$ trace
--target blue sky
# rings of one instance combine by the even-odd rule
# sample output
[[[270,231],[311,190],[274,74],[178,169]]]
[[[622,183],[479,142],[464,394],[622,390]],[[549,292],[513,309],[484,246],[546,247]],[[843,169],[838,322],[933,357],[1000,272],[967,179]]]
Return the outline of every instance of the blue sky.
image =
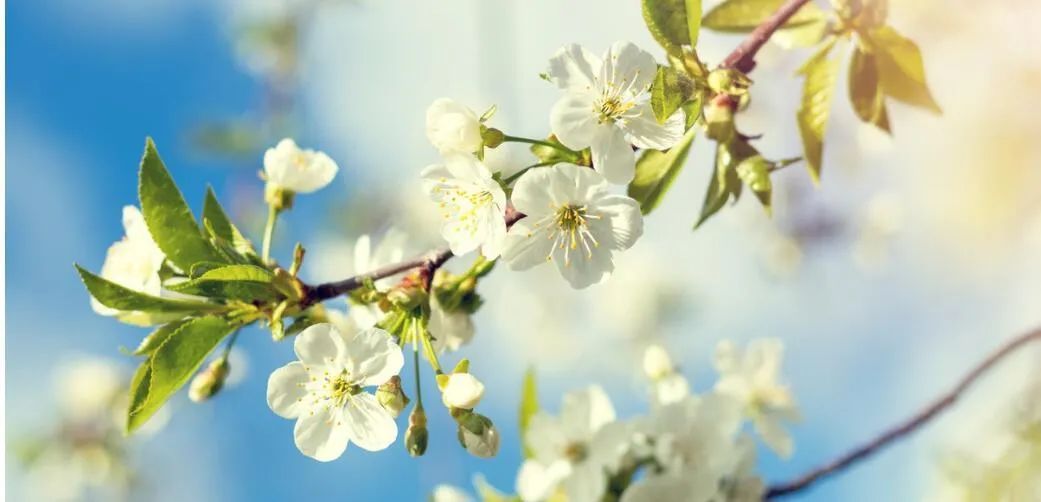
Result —
[[[710,350],[717,339],[780,336],[788,343],[788,374],[807,419],[794,429],[798,453],[787,463],[763,453],[762,468],[767,479],[788,478],[886,426],[941,390],[984,351],[1036,318],[1039,287],[1030,277],[1041,242],[1021,238],[1007,228],[1041,228],[1019,204],[1038,192],[1000,190],[1002,203],[976,198],[978,185],[960,151],[950,152],[939,190],[935,171],[904,174],[938,156],[945,139],[970,128],[975,108],[941,77],[933,87],[951,117],[942,121],[904,108],[895,109],[897,140],[883,141],[857,128],[845,106],[832,123],[848,132],[835,139],[824,190],[804,192],[811,203],[851,219],[862,212],[876,192],[891,188],[905,205],[905,233],[896,239],[888,267],[868,274],[856,268],[845,240],[808,250],[796,275],[781,279],[764,273],[758,261],[774,223],[746,200],[695,235],[686,232],[699,200],[682,194],[702,194],[708,149],[699,150],[672,197],[648,225],[643,254],[677,266],[671,272],[697,293],[696,312],[657,336],[676,349],[699,390],[711,386]],[[198,207],[205,185],[212,184],[222,198],[261,196],[252,169],[235,170],[188,147],[190,128],[209,119],[241,116],[262,101],[260,86],[235,59],[225,10],[202,2],[159,1],[146,10],[127,0],[105,0],[89,10],[72,1],[10,2],[7,8],[7,348],[8,435],[47,426],[50,369],[75,354],[95,354],[133,366],[116,348],[135,345],[144,332],[94,315],[71,264],[99,268],[108,245],[121,236],[120,209],[136,199],[136,170],[145,137],[151,135],[190,203]],[[579,18],[588,2],[560,8],[559,16],[536,16],[515,2],[508,21],[476,2],[460,0],[436,7],[397,1],[332,10],[316,21],[305,47],[301,143],[329,150],[345,168],[337,186],[300,202],[282,230],[301,240],[328,235],[315,224],[366,181],[391,186],[412,182],[420,167],[436,158],[422,138],[422,113],[429,100],[448,93],[477,107],[499,102],[503,123],[530,135],[540,134],[546,117],[522,111],[548,108],[556,94],[534,77],[553,48],[574,40],[600,47],[621,36],[652,46],[632,5],[592,21]],[[419,500],[439,481],[468,486],[473,473],[485,473],[495,486],[511,489],[519,454],[515,433],[515,408],[522,369],[540,354],[565,351],[565,341],[507,339],[500,307],[491,306],[477,318],[480,334],[469,354],[498,387],[482,407],[505,430],[503,452],[491,462],[470,458],[454,441],[454,425],[442,414],[431,413],[431,452],[421,460],[410,459],[399,445],[375,455],[352,449],[337,462],[323,465],[299,455],[292,443],[292,423],[270,413],[263,397],[268,372],[292,358],[290,344],[273,346],[264,332],[252,329],[239,339],[249,356],[249,380],[202,407],[176,398],[172,423],[157,437],[141,442],[138,454],[154,497],[163,500],[293,500],[311,496],[356,500]],[[805,501],[915,499],[925,495],[935,456],[948,441],[935,431],[901,444],[799,499]],[[644,409],[643,386],[633,375],[632,341],[602,341],[584,332],[575,334],[583,351],[543,367],[543,402],[555,409],[562,391],[603,381],[624,416]],[[782,95],[799,84],[790,80],[769,88],[748,115],[750,128],[792,120]],[[779,157],[798,151],[793,132],[786,127],[763,141]],[[757,73],[784,80],[797,60],[773,50],[777,63],[762,64]],[[935,191],[995,209],[996,216],[965,214]],[[942,75],[957,47],[927,41]],[[415,39],[385,36],[389,22],[425,41],[425,51],[415,51]],[[715,36],[704,43],[707,54],[723,54],[735,39]],[[784,187],[807,190],[804,172],[784,172]],[[511,277],[498,272],[488,289],[506,292]],[[1009,172],[1010,180],[1036,180],[1036,173]],[[385,158],[390,139],[402,142],[393,159]],[[850,157],[876,166],[859,172]],[[1007,381],[1023,375],[1014,368],[1001,373]],[[553,298],[580,298],[571,292],[552,291]],[[957,421],[946,421],[939,430],[957,429]],[[941,133],[900,135],[934,128]]]

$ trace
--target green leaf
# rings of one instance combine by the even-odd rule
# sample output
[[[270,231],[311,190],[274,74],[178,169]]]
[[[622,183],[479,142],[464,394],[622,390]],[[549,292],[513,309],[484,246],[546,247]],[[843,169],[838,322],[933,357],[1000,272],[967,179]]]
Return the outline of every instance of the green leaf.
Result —
[[[884,95],[880,86],[876,58],[873,54],[865,52],[858,46],[854,51],[850,63],[848,80],[850,100],[855,113],[863,122],[873,124],[887,133],[891,132],[884,100]]]
[[[702,10],[702,4],[701,0],[685,0],[685,12],[687,23],[688,36],[689,46],[696,47],[698,41],[701,24]]]
[[[875,48],[881,85],[885,94],[897,100],[941,114],[942,110],[933,98],[927,84],[924,66],[920,50],[914,42],[904,37],[887,25],[869,33],[868,40]]]
[[[826,56],[834,44],[832,40],[807,61],[799,71],[805,77],[801,103],[797,113],[797,121],[803,144],[805,158],[814,183],[819,183],[823,150],[823,143],[837,72],[837,63]]]
[[[212,229],[213,233],[218,237],[231,244],[234,249],[239,253],[243,255],[257,255],[249,240],[245,238],[237,228],[231,221],[217,199],[211,187],[208,187],[205,195],[203,213],[203,221],[209,223],[208,228]]]
[[[688,0],[642,0],[642,11],[645,22],[652,35],[666,51],[677,55],[682,54],[682,45],[691,45],[691,28],[688,24],[686,10]]]
[[[768,215],[772,214],[771,200],[772,198],[772,182],[769,175],[770,170],[773,164],[761,155],[757,154],[739,161],[735,168],[735,172],[741,180],[754,194],[766,211]]]
[[[686,120],[685,129],[688,130],[694,126],[701,117],[704,104],[705,93],[701,92],[696,92],[692,99],[683,104],[682,107],[684,109]]]
[[[702,20],[701,26],[717,31],[728,32],[750,32],[763,22],[783,5],[786,0],[728,0],[719,4],[708,12]],[[814,23],[819,23],[826,18],[824,12],[812,2],[808,2],[793,15],[783,26],[789,28]]]
[[[222,310],[225,306],[213,303],[155,297],[133,290],[107,280],[88,271],[77,264],[75,267],[90,294],[104,306],[121,311],[136,311],[154,313],[187,313],[209,312]]]
[[[179,390],[200,367],[209,353],[228,335],[239,327],[222,318],[215,316],[206,316],[189,320],[168,336],[166,341],[157,348],[146,363],[147,369],[139,369],[135,377],[136,384],[131,387],[131,403],[128,413],[127,432],[132,433],[151,418],[171,396]],[[147,381],[147,392],[143,389]]]
[[[666,152],[654,150],[645,150],[636,163],[636,174],[628,189],[628,195],[640,203],[641,212],[646,215],[656,208],[685,164],[695,135],[698,129],[692,127],[675,146]]]
[[[651,87],[651,107],[656,119],[660,124],[664,124],[672,114],[682,106],[689,98],[693,94],[694,88],[693,82],[671,67],[662,65],[658,67],[657,73]]]
[[[136,356],[145,356],[149,355],[164,342],[168,339],[170,335],[182,326],[188,320],[173,321],[161,326],[145,337],[141,342],[138,347],[132,354]]]
[[[196,278],[180,283],[167,286],[170,290],[182,293],[217,298],[242,300],[247,302],[258,301],[272,301],[282,297],[272,283],[274,279],[274,274],[268,270],[254,265],[235,264],[209,270]]]
[[[803,47],[811,47],[817,45],[828,34],[828,20],[822,16],[820,20],[796,25],[780,29],[772,36],[770,40],[781,48],[788,49]]]
[[[524,458],[531,458],[533,454],[527,445],[526,436],[532,417],[539,411],[536,376],[533,368],[529,367],[525,374],[522,386],[522,390],[521,401],[519,411],[519,428],[521,440],[524,450]]]
[[[202,233],[191,211],[159,156],[152,140],[148,137],[140,167],[139,180],[139,193],[143,216],[155,243],[164,253],[169,261],[184,271],[189,271],[194,263],[205,261],[225,261],[213,248]]]
[[[717,143],[717,147],[714,166],[699,218],[693,228],[697,229],[722,208],[733,197],[735,201],[740,194],[741,181],[734,172],[731,152],[729,150],[726,143]]]

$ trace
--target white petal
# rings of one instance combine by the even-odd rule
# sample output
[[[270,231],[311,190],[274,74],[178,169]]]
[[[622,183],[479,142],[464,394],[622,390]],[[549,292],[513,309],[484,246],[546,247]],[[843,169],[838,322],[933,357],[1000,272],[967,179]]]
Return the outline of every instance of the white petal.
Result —
[[[718,489],[717,485],[718,481],[712,474],[703,469],[689,469],[676,474],[653,475],[632,484],[623,494],[620,502],[656,502],[670,500],[686,500],[697,501],[712,500]]]
[[[441,98],[434,101],[427,110],[426,117],[426,131],[428,140],[443,154],[455,152],[466,153],[473,153],[481,147],[482,142],[479,119],[474,112],[465,106],[447,98]]]
[[[584,462],[574,468],[569,476],[564,480],[563,485],[569,500],[582,501],[598,501],[603,498],[606,488],[607,480],[602,466],[593,464],[589,462]]]
[[[594,168],[611,183],[621,185],[627,184],[633,179],[635,172],[635,154],[629,142],[622,131],[613,124],[599,125],[590,146]]]
[[[527,215],[526,221],[554,212],[557,206],[565,201],[561,200],[562,194],[557,187],[565,180],[555,166],[533,168],[524,173],[516,182],[512,191],[511,200],[516,211]]]
[[[435,487],[431,495],[431,502],[472,502],[473,500],[467,493],[457,487],[445,484],[442,484]]]
[[[338,170],[336,163],[324,153],[312,150],[301,150],[292,139],[286,138],[279,142],[277,146],[266,151],[264,157],[264,169],[268,181],[284,189],[300,193],[306,193],[315,191],[329,184],[335,176]]]
[[[623,88],[631,86],[636,91],[646,90],[652,83],[657,71],[657,64],[652,55],[628,41],[620,41],[613,44],[604,59],[601,71],[601,79],[605,82],[611,82],[615,85]]]
[[[640,148],[663,150],[671,148],[683,137],[686,120],[684,111],[680,109],[673,113],[664,124],[659,124],[654,116],[649,104],[639,106],[639,114],[628,117],[620,126],[629,136],[633,143]]]
[[[359,447],[369,451],[377,451],[385,449],[396,440],[398,429],[393,417],[381,406],[372,394],[362,392],[351,397],[344,411],[344,418],[352,441]]]
[[[551,131],[563,145],[574,150],[581,150],[591,145],[599,126],[599,116],[594,107],[594,95],[584,92],[570,92],[558,100],[551,109],[550,121]]]
[[[484,241],[481,246],[481,254],[490,261],[499,257],[505,244],[507,229],[503,215],[495,213],[489,212],[487,217],[488,221],[485,223],[487,230]]]
[[[527,460],[522,465],[517,475],[516,486],[517,493],[523,502],[540,502],[549,499],[554,493],[558,485],[570,472],[570,466],[565,462],[555,462],[548,467],[533,460]]]
[[[606,424],[615,420],[616,416],[614,408],[608,397],[602,388],[594,385],[585,390],[568,393],[564,397],[561,419],[568,438],[589,440],[597,430]]]
[[[543,412],[539,412],[532,417],[529,423],[528,431],[525,435],[526,446],[533,452],[535,459],[547,465],[561,458],[562,453],[567,445],[572,439],[568,437],[560,419],[549,415]]]
[[[346,423],[337,411],[326,408],[319,408],[314,413],[310,413],[300,416],[294,428],[294,437],[296,446],[305,455],[323,462],[335,460],[343,454],[350,440],[349,432]]]
[[[591,222],[590,226],[598,240],[602,238],[600,234],[607,230],[610,240],[601,240],[602,245],[609,243],[617,250],[624,250],[629,248],[643,235],[643,218],[638,204],[634,199],[621,195],[608,195],[598,200],[591,210],[602,215],[602,220]],[[602,228],[605,224],[609,225],[609,230]]]
[[[297,335],[294,345],[294,350],[299,360],[307,366],[325,367],[342,360],[346,356],[343,336],[329,323],[318,323],[307,328]]]
[[[267,389],[267,402],[272,411],[281,417],[291,419],[306,414],[309,409],[303,402],[308,393],[306,386],[309,376],[302,363],[294,361],[272,372],[269,377]]]
[[[597,57],[578,44],[569,44],[559,49],[550,60],[547,74],[556,85],[562,89],[591,89],[596,76],[600,72],[601,62]]]
[[[485,388],[482,382],[471,374],[467,373],[454,373],[449,375],[448,379],[442,390],[442,400],[446,407],[466,409],[472,409],[477,406],[484,394]]]
[[[512,270],[524,270],[546,262],[553,250],[553,242],[543,228],[537,229],[533,227],[532,217],[528,216],[514,224],[508,232],[502,253],[502,257],[509,265]],[[544,226],[550,222],[544,222]]]
[[[782,458],[786,459],[790,457],[794,448],[794,444],[792,438],[779,422],[772,417],[766,416],[761,416],[753,421],[754,428],[763,440],[765,444],[769,447]]]
[[[428,329],[434,339],[433,343],[435,350],[442,354],[445,350],[455,351],[465,344],[470,342],[474,335],[474,327],[471,317],[468,313],[460,311],[448,313],[443,309],[436,295],[431,295],[430,300],[431,311]]]
[[[563,256],[563,252],[558,248],[553,260],[558,270],[573,289],[583,289],[606,280],[614,269],[613,256],[611,250],[605,247],[593,248],[591,255],[581,250],[571,251],[570,258],[566,260]]]
[[[377,327],[372,327],[359,332],[347,342],[345,348],[348,361],[347,369],[354,381],[363,386],[381,385],[395,375],[399,374],[404,363],[401,348],[394,342],[389,333]]]

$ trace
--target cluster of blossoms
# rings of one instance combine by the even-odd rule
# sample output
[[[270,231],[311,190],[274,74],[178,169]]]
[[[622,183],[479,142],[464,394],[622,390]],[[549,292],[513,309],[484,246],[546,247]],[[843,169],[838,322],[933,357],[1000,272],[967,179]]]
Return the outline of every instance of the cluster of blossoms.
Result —
[[[524,440],[530,454],[519,469],[516,481],[517,498],[524,502],[563,500],[579,502],[609,500],[636,502],[665,500],[750,502],[761,500],[766,488],[755,472],[755,441],[742,427],[747,420],[764,443],[783,457],[791,454],[791,442],[779,423],[793,419],[797,413],[795,404],[779,377],[782,349],[777,340],[755,340],[743,352],[727,341],[718,344],[715,365],[720,377],[713,389],[700,395],[689,393],[689,385],[660,346],[650,346],[645,353],[645,370],[652,383],[650,414],[626,420],[619,419],[605,391],[596,386],[566,394],[557,417],[540,411],[532,417]],[[462,490],[442,484],[433,493],[434,502],[460,502],[471,500]]]

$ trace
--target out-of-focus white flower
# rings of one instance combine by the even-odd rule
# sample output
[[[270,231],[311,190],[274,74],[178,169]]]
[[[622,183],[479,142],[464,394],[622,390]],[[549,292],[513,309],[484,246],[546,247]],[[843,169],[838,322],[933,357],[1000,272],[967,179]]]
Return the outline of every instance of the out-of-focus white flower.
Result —
[[[662,406],[677,402],[687,398],[690,394],[690,386],[686,378],[678,372],[666,350],[661,345],[651,344],[645,350],[643,360],[643,368],[646,375],[652,382],[652,401],[655,406]]]
[[[472,409],[477,406],[483,396],[485,388],[482,382],[471,374],[467,373],[451,373],[448,377],[441,391],[444,405],[451,408]]]
[[[124,391],[122,373],[116,365],[106,360],[85,358],[60,365],[55,381],[55,390],[63,415],[74,421],[95,420],[99,418],[107,418],[115,405],[115,401]]]
[[[435,293],[430,298],[430,317],[427,328],[433,338],[433,345],[438,354],[447,351],[456,351],[463,345],[468,344],[473,338],[476,331],[470,314],[460,309],[450,312],[446,311],[441,304]]]
[[[504,215],[507,201],[504,191],[488,169],[471,155],[454,153],[446,156],[443,164],[430,165],[422,173],[424,187],[428,195],[439,205],[444,221],[440,231],[455,255],[463,255],[480,247],[483,257],[493,259],[499,257],[506,234]]]
[[[162,296],[162,281],[158,273],[166,257],[153,240],[140,210],[134,206],[124,206],[123,211],[123,224],[126,237],[110,246],[107,252],[105,261],[100,272],[100,277],[132,290],[154,296]],[[141,312],[124,312],[109,308],[92,298],[91,303],[93,310],[100,315],[113,316],[123,322],[138,325],[147,325],[152,323],[153,317]]]
[[[445,484],[440,484],[435,487],[431,495],[431,502],[472,502],[473,498],[469,496],[466,492],[454,486]]]
[[[479,117],[469,108],[449,98],[438,98],[428,108],[426,114],[426,132],[428,140],[443,155],[454,153],[472,154],[481,148],[483,142],[481,134]]]
[[[648,378],[655,380],[665,377],[673,373],[675,369],[671,359],[664,347],[657,344],[651,344],[645,349],[643,359],[643,369]]]
[[[743,353],[732,342],[723,340],[716,347],[715,366],[720,375],[715,387],[717,392],[733,397],[742,404],[756,431],[766,444],[782,457],[790,456],[793,449],[792,439],[782,425],[782,421],[790,422],[799,420],[798,408],[786,385],[780,382],[780,371],[783,354],[783,343],[776,339],[753,340]]]
[[[338,269],[335,277],[365,274],[387,265],[399,262],[404,258],[406,244],[408,236],[403,232],[392,227],[384,233],[378,244],[374,246],[372,237],[366,234],[359,237],[352,246],[351,260],[347,263],[340,263],[339,257],[325,256],[324,263],[318,265],[324,269]],[[350,303],[347,315],[357,328],[366,328],[375,326],[386,314],[375,304],[361,305]],[[374,281],[379,290],[385,290],[393,286],[400,278],[400,274]],[[349,322],[344,318],[337,318],[335,322]],[[334,267],[334,260],[338,266]]]
[[[661,150],[671,148],[684,135],[685,117],[683,110],[677,110],[663,125],[657,122],[650,105],[650,87],[656,75],[657,65],[653,56],[629,42],[620,41],[613,44],[601,60],[580,46],[574,44],[563,47],[551,58],[548,77],[566,93],[554,106],[551,112],[551,130],[562,143],[571,149],[580,150],[590,146],[594,168],[613,184],[627,184],[633,179],[635,171],[635,156],[632,146]]]
[[[535,168],[525,173],[516,183],[512,196],[514,207],[526,216],[511,227],[508,233],[503,256],[513,270],[524,270],[547,261],[554,262],[561,275],[576,289],[598,283],[607,278],[614,267],[613,261],[614,253],[630,248],[643,233],[643,222],[638,203],[631,198],[610,193],[610,186],[603,177],[590,169],[572,164],[561,163],[551,167]]]
[[[394,419],[365,388],[380,385],[399,373],[404,363],[400,347],[393,341],[388,333],[378,328],[368,328],[347,337],[330,324],[322,323],[307,328],[296,337],[294,347],[298,360],[274,371],[268,381],[267,399],[270,408],[281,417],[298,420],[294,431],[296,445],[302,453],[319,461],[331,461],[341,456],[350,441],[369,451],[383,450],[395,441],[398,431]]]
[[[334,178],[338,170],[338,166],[329,156],[322,152],[308,149],[304,150],[299,148],[293,139],[285,138],[274,147],[266,150],[263,161],[266,180],[279,189],[295,193],[310,193],[327,186]]]
[[[524,462],[517,478],[517,493],[526,502],[545,500],[557,490],[558,486],[562,487],[569,500],[600,500],[606,488],[608,473],[617,469],[619,461],[627,451],[630,440],[630,432],[627,424],[615,421],[615,411],[605,392],[600,387],[594,386],[586,390],[569,393],[564,396],[560,417],[554,417],[540,412],[532,417],[527,434],[527,445],[533,453],[533,458]]]

